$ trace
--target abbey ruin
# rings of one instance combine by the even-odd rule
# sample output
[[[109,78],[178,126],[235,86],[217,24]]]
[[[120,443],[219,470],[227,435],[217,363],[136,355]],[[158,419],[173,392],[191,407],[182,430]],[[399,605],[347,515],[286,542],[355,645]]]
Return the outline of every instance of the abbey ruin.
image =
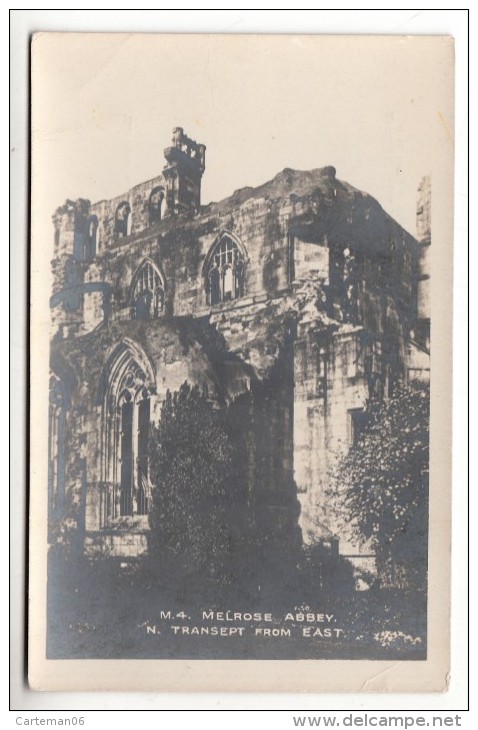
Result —
[[[176,391],[184,381],[206,387],[217,407],[231,406],[247,393],[254,393],[244,417],[250,425],[243,479],[256,529],[289,540],[321,540],[342,548],[325,496],[329,460],[357,439],[366,402],[372,392],[385,399],[396,382],[429,375],[429,316],[430,185],[428,177],[420,184],[416,239],[392,219],[373,198],[337,178],[333,166],[303,172],[287,168],[258,188],[242,188],[220,202],[201,205],[201,181],[206,165],[206,149],[176,127],[162,173],[115,198],[92,203],[88,199],[69,200],[54,214],[54,237],[49,444],[49,512],[52,542],[58,529],[70,529],[85,555],[108,555],[126,560],[137,558],[148,551],[150,483],[148,469],[148,438],[150,422],[158,422],[167,391]]]

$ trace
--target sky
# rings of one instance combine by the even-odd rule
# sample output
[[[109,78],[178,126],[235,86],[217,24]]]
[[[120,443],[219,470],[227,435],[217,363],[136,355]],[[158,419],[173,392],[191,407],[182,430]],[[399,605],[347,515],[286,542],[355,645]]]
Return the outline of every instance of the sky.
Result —
[[[181,125],[189,136],[207,146],[202,204],[227,197],[240,187],[261,185],[286,167],[305,170],[333,164],[339,178],[372,195],[405,228],[414,234],[417,189],[421,176],[431,174],[433,186],[443,174],[441,150],[453,145],[452,92],[452,40],[434,37],[368,36],[250,36],[102,34],[39,34],[33,41],[33,207],[47,219],[66,198],[86,197],[93,201],[112,198],[159,174],[164,166],[163,149],[170,144],[172,128]],[[41,183],[41,195],[34,196]]]

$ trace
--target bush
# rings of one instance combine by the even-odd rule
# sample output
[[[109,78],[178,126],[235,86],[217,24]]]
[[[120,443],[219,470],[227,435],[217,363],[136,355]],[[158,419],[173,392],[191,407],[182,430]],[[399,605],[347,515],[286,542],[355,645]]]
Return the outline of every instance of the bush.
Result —
[[[382,402],[373,400],[368,405],[365,424],[359,439],[346,454],[340,457],[331,473],[330,500],[334,506],[339,524],[350,539],[370,543],[376,553],[379,576],[383,585],[425,589],[427,565],[428,509],[429,388],[420,382],[397,388],[390,400]]]
[[[161,562],[168,561],[172,569],[188,574],[197,574],[214,579],[223,579],[225,574],[224,566],[233,540],[233,512],[234,500],[227,487],[232,480],[232,448],[220,412],[214,409],[207,392],[184,383],[176,394],[168,393],[162,409],[159,426],[151,428],[150,449],[150,470],[152,486],[152,503],[149,517],[151,529],[151,551]]]

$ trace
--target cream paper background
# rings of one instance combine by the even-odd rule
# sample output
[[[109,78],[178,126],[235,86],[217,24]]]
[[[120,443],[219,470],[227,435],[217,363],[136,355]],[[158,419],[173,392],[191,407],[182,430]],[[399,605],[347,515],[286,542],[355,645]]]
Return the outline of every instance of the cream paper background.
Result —
[[[31,435],[29,686],[40,690],[313,691],[425,692],[445,690],[449,668],[452,292],[453,215],[453,41],[450,37],[201,36],[37,34],[32,43]],[[338,177],[372,194],[396,220],[413,233],[416,191],[421,175],[432,174],[432,361],[428,661],[404,662],[311,660],[301,661],[45,660],[46,618],[47,439],[50,266],[53,237],[51,214],[68,197],[110,198],[161,171],[162,149],[169,141],[170,129],[177,124],[208,146],[203,202],[228,196],[238,187],[263,183],[285,166],[305,169],[334,164]],[[152,159],[153,173],[146,172]]]

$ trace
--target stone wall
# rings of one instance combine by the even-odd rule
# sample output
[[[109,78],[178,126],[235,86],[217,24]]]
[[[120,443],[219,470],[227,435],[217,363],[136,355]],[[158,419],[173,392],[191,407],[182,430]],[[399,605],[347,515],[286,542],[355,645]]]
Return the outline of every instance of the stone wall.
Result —
[[[101,201],[90,206],[90,215],[96,215],[98,219],[98,254],[101,255],[110,250],[117,240],[115,234],[115,217],[118,206],[125,201],[130,205],[132,219],[131,236],[120,238],[119,242],[124,243],[128,238],[132,239],[136,236],[150,229],[149,214],[149,204],[150,196],[154,188],[166,185],[162,175],[158,175],[153,179],[135,186],[125,193],[107,201]]]
[[[363,329],[342,327],[334,332],[308,325],[299,328],[299,335],[295,347],[295,394],[294,399],[295,477],[302,507],[301,522],[304,538],[309,541],[320,535],[324,538],[337,532],[328,504],[326,490],[329,470],[338,456],[351,444],[353,436],[353,414],[361,411],[365,408],[370,389],[365,373],[365,362],[369,350],[363,346]]]
[[[336,179],[333,167],[305,172],[285,170],[260,188],[239,190],[226,200],[198,208],[194,206],[177,215],[171,210],[151,226],[148,203],[153,189],[166,183],[163,174],[111,200],[90,205],[89,200],[69,201],[55,213],[55,246],[52,318],[54,337],[52,371],[70,369],[77,381],[68,415],[67,474],[65,489],[73,506],[72,519],[85,530],[87,551],[128,557],[145,552],[147,528],[134,521],[118,530],[104,517],[105,489],[112,479],[105,462],[104,405],[97,395],[116,347],[129,342],[142,354],[153,379],[151,419],[157,422],[166,390],[176,391],[184,381],[207,387],[220,408],[241,402],[254,417],[247,443],[247,487],[266,531],[283,523],[291,532],[297,523],[297,493],[302,507],[300,522],[304,539],[329,538],[337,531],[326,496],[327,474],[332,458],[351,443],[359,414],[372,391],[385,397],[395,382],[406,378],[410,352],[410,333],[416,322],[418,245],[371,197]],[[245,261],[244,293],[240,298],[208,304],[205,266],[211,249],[225,232],[235,241]],[[132,320],[132,285],[142,263],[150,261],[160,275],[164,289],[164,307],[158,320],[142,321]],[[123,201],[131,207],[131,230],[128,235],[115,235],[115,212]],[[97,218],[95,255],[88,256],[85,224]],[[257,411],[247,402],[254,391]]]

